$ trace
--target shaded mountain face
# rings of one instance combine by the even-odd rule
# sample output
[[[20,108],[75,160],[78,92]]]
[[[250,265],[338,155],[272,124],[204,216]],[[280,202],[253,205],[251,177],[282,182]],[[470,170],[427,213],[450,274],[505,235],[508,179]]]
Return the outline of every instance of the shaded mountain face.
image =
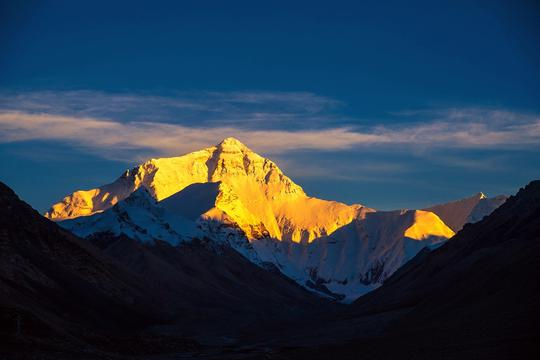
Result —
[[[102,232],[125,236],[150,244],[156,239],[176,245],[194,238],[207,237],[220,244],[231,247],[259,266],[270,263],[299,284],[326,296],[349,301],[376,287],[400,266],[424,247],[433,245],[449,238],[455,234],[434,213],[425,211],[380,212],[358,205],[351,205],[309,197],[272,162],[258,155],[236,140],[230,138],[213,147],[175,158],[151,160],[128,173],[140,174],[132,178],[124,176],[113,184],[97,189],[74,193],[52,207],[47,216],[59,220],[62,226],[83,237]],[[73,217],[77,214],[91,214],[86,216]]]
[[[176,246],[183,241],[202,236],[202,232],[198,231],[194,221],[184,218],[181,213],[177,215],[166,211],[162,206],[158,206],[156,201],[145,187],[141,187],[125,199],[106,211],[90,216],[66,220],[59,223],[63,227],[82,237],[87,237],[96,233],[110,233],[116,235],[122,234],[143,243],[152,243],[156,240],[162,240]]]
[[[266,236],[250,242],[239,226],[208,219],[196,214],[210,207],[215,194],[220,186],[218,182],[192,185],[162,201],[157,203],[143,187],[107,211],[90,216],[62,221],[60,225],[80,236],[90,237],[94,234],[109,233],[115,236],[125,236],[150,245],[158,241],[164,241],[174,246],[187,243],[193,239],[209,237],[215,245],[231,247],[255,264],[264,267],[269,263],[274,265],[284,274],[306,287],[327,296],[350,302],[360,295],[378,286],[402,264],[411,258],[424,247],[437,244],[452,236],[453,232],[433,213],[420,211],[371,212],[343,227],[328,236],[319,238],[309,243],[297,243],[290,241],[282,241]]]
[[[130,351],[120,347],[121,338],[128,337],[133,351],[184,351],[197,345],[186,337],[195,337],[208,343],[219,343],[225,336],[231,341],[241,335],[264,327],[271,328],[297,322],[308,313],[332,312],[333,305],[299,286],[274,269],[257,266],[229,247],[206,239],[193,238],[176,246],[159,240],[153,240],[153,244],[110,233],[93,234],[88,240],[82,240],[39,214],[15,195],[11,189],[0,182],[0,316],[1,320],[0,337],[9,343],[9,348],[0,349],[17,353],[28,351],[60,351],[63,357],[72,358],[69,354],[87,350],[90,358],[109,351]],[[131,210],[147,209],[149,214],[158,216],[159,209],[151,196],[142,191],[134,194],[115,215],[122,217],[123,210],[132,216]]]
[[[490,198],[486,197],[483,193],[479,193],[467,198],[433,206],[425,209],[426,211],[430,211],[438,215],[452,230],[457,232],[462,229],[465,224],[470,223],[474,223],[481,220],[492,212],[506,201],[507,196],[501,195]]]
[[[360,353],[368,358],[445,359],[481,359],[538,358],[540,338],[540,282],[537,275],[540,264],[540,181],[533,181],[486,218],[474,224],[468,224],[451,241],[432,251],[424,250],[396,272],[379,288],[355,301],[338,319],[324,324],[325,331],[313,342],[308,329],[303,343],[319,344],[318,348],[287,352],[282,358],[321,359],[331,356],[343,359],[356,359]],[[337,345],[319,346],[331,342]]]
[[[205,343],[220,343],[222,338],[226,337],[233,342],[244,334],[276,327],[291,326],[318,312],[332,312],[335,305],[306,290],[271,267],[264,268],[257,266],[228,246],[221,246],[208,239],[194,240],[175,246],[159,241],[152,245],[142,243],[124,236],[113,236],[105,234],[98,234],[88,239],[109,256],[123,264],[139,277],[150,291],[151,296],[160,299],[161,310],[167,314],[168,322],[159,326],[159,331],[193,337]]]
[[[381,285],[384,280],[426,246],[436,246],[452,236],[453,232],[433,213],[423,211],[402,210],[386,212],[370,212],[362,219],[358,219],[340,228],[328,236],[319,238],[306,245],[272,241],[272,239],[264,239],[251,243],[262,261],[274,263],[285,274],[311,289],[328,294],[334,294],[338,299],[349,302]]]
[[[11,189],[0,182],[0,305],[2,309],[2,337],[7,334],[23,340],[34,336],[48,338],[60,337],[67,338],[90,329],[95,332],[129,332],[139,330],[151,323],[159,320],[155,304],[140,285],[137,278],[99,254],[93,247],[46,219],[17,197]]]
[[[537,302],[540,295],[540,283],[538,279],[527,276],[540,266],[540,181],[533,181],[514,196],[510,197],[504,204],[490,215],[479,222],[467,225],[448,243],[436,250],[422,253],[390,277],[382,288],[356,301],[354,305],[359,311],[376,308],[385,309],[407,305],[424,303],[429,300],[431,306],[449,307],[451,301],[463,301],[469,297],[471,307],[474,301],[511,306],[516,311],[519,303],[530,304]],[[531,310],[530,305],[521,308]],[[437,299],[442,301],[437,305]]]

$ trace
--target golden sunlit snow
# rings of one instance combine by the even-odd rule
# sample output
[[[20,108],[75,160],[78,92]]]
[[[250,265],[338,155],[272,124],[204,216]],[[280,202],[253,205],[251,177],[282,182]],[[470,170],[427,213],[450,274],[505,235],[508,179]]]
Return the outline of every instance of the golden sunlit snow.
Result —
[[[213,207],[200,216],[204,219],[233,224],[241,228],[250,240],[264,236],[268,236],[281,240],[291,240],[295,242],[310,242],[314,239],[331,233],[355,219],[363,219],[366,213],[375,211],[360,205],[347,205],[339,202],[323,200],[307,196],[302,188],[282,173],[275,163],[256,154],[235,138],[228,138],[215,146],[181,156],[170,158],[152,159],[125,173],[113,183],[96,189],[75,192],[53,206],[46,216],[56,221],[89,215],[108,209],[140,187],[144,185],[158,201],[165,199],[192,184],[213,182],[219,183],[218,192]],[[410,227],[405,235],[413,239],[421,239],[430,235],[449,237],[454,234],[434,213],[419,210],[416,215],[417,222]]]

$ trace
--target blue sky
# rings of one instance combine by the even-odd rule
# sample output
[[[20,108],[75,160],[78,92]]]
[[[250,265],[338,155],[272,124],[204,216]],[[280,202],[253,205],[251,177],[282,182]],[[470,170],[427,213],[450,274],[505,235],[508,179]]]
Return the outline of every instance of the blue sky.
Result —
[[[221,1],[135,2],[12,1],[0,4],[0,178],[40,211],[70,192],[111,182],[126,169],[149,157],[177,155],[216,143],[224,136],[236,136],[256,151],[275,160],[281,168],[312,195],[385,209],[420,207],[482,191],[490,195],[513,192],[532,179],[540,177],[540,86],[539,7],[532,1],[476,1],[252,2]]]

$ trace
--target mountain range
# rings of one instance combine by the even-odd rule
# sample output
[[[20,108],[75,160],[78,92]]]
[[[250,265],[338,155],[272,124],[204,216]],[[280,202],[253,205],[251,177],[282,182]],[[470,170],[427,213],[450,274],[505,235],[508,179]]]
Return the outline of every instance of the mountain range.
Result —
[[[431,251],[424,250],[393,274],[381,287],[358,299],[338,316],[319,324],[310,323],[295,333],[300,335],[291,341],[291,333],[283,334],[280,355],[282,359],[357,359],[360,353],[366,359],[537,359],[540,355],[540,283],[536,275],[540,266],[540,180],[530,183],[509,199],[490,215],[473,224],[468,224],[443,246]]]
[[[110,353],[125,353],[149,356],[155,352],[197,352],[201,343],[224,344],[246,332],[254,331],[258,325],[268,323],[293,324],[308,314],[334,312],[329,302],[304,289],[277,271],[256,266],[232,249],[203,238],[176,246],[157,240],[151,246],[124,236],[101,236],[83,240],[42,216],[18,198],[12,190],[0,182],[0,319],[1,358],[34,358],[38,353],[41,359],[110,358]]]
[[[324,200],[308,196],[303,189],[283,173],[274,162],[257,154],[236,139],[228,138],[214,146],[178,157],[153,159],[125,172],[113,183],[89,190],[76,191],[52,206],[45,216],[81,237],[87,238],[99,234],[122,235],[146,244],[160,240],[174,246],[205,237],[219,244],[226,244],[260,267],[274,266],[282,273],[306,288],[333,299],[350,302],[377,287],[396,270],[425,247],[436,247],[454,235],[465,223],[479,220],[505,201],[505,195],[487,199],[482,193],[469,198],[420,210],[379,211],[359,204],[348,205],[340,202]]]
[[[383,285],[349,305],[327,300],[308,291],[286,277],[276,268],[258,266],[230,247],[207,238],[184,241],[175,246],[161,240],[145,243],[122,234],[100,233],[82,239],[43,217],[16,196],[7,186],[0,184],[0,333],[2,357],[12,359],[172,359],[184,358],[215,359],[357,359],[359,354],[367,358],[390,359],[505,359],[509,358],[534,359],[539,356],[540,314],[537,307],[540,291],[535,275],[540,264],[540,181],[534,181],[478,223],[465,225],[458,234],[435,249],[425,248],[388,278]],[[152,198],[144,191],[144,199]]]
[[[433,212],[439,216],[452,230],[456,232],[462,229],[465,224],[470,223],[474,223],[481,220],[487,215],[488,215],[506,201],[507,196],[501,195],[489,198],[480,192],[470,197],[463,199],[442,204],[434,205],[424,210]]]
[[[533,181],[514,196],[487,198],[482,192],[467,198],[418,210],[381,211],[361,205],[349,205],[310,197],[271,161],[260,156],[231,137],[213,147],[175,158],[151,160],[125,173],[112,184],[68,195],[43,216],[19,199],[11,189],[0,182],[0,336],[2,343],[0,355],[7,358],[78,359],[170,359],[195,357],[205,359],[324,359],[331,357],[356,359],[359,353],[368,358],[453,359],[536,358],[540,337],[538,304],[540,289],[534,275],[538,269],[540,230],[540,181]]]

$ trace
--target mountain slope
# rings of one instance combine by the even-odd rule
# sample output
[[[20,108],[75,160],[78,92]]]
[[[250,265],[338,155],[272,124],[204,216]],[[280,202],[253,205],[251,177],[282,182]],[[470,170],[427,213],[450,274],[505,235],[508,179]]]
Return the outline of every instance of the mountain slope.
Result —
[[[384,279],[424,247],[450,238],[454,233],[434,213],[423,211],[380,212],[358,205],[348,205],[309,197],[270,161],[259,156],[234,139],[230,138],[213,147],[176,158],[152,160],[140,166],[139,170],[148,168],[147,163],[157,164],[149,175],[138,182],[132,182],[129,189],[139,186],[137,190],[108,209],[90,215],[59,221],[62,226],[84,237],[103,232],[109,232],[117,236],[123,234],[133,239],[151,243],[159,239],[175,245],[193,238],[206,236],[220,244],[227,244],[258,265],[273,264],[284,274],[306,287],[326,295],[348,301],[380,285]],[[63,214],[77,213],[73,199],[78,198],[75,193],[68,201],[52,207],[70,209]],[[148,194],[158,198],[165,197],[156,203]],[[117,195],[109,194],[107,198],[119,199]],[[53,216],[58,222],[61,218],[58,214]]]
[[[219,219],[206,217],[208,212],[215,214],[218,210],[215,205],[219,198],[218,190],[220,183],[192,184],[181,191],[158,203],[143,186],[124,199],[120,201],[111,208],[102,212],[91,215],[57,222],[59,225],[81,237],[87,238],[102,234],[128,238],[152,245],[158,241],[162,241],[174,246],[205,237],[211,237],[216,245],[223,246],[228,245],[256,264],[261,265],[262,263],[240,227],[223,212]],[[241,204],[237,204],[236,209],[241,208]],[[256,229],[251,226],[252,234]]]
[[[87,237],[93,234],[106,232],[116,235],[122,234],[139,241],[152,243],[156,240],[161,240],[176,245],[187,239],[191,239],[197,235],[202,236],[201,232],[197,231],[195,223],[183,217],[170,214],[160,206],[143,186],[106,211],[89,216],[65,220],[58,223],[64,228],[81,237]]]
[[[538,346],[540,339],[540,283],[536,275],[540,266],[540,181],[533,181],[491,214],[478,223],[466,225],[451,241],[433,251],[424,250],[394,274],[379,288],[355,301],[340,317],[322,325],[325,330],[316,335],[308,329],[297,343],[320,344],[316,348],[284,352],[281,358],[302,359],[323,359],[331,356],[343,359],[356,359],[360,353],[367,358],[390,359],[443,359],[536,359],[540,354]],[[324,342],[336,344],[321,347]]]
[[[277,271],[256,266],[239,253],[227,246],[221,246],[207,239],[195,240],[175,246],[159,241],[152,245],[134,240],[122,235],[116,236],[105,234],[99,234],[88,239],[105,253],[125,265],[150,285],[152,296],[161,299],[161,309],[168,314],[169,322],[161,326],[159,331],[193,337],[205,343],[221,343],[226,336],[231,342],[245,332],[260,331],[263,325],[269,327],[292,326],[313,312],[332,312],[334,305],[304,289]]]
[[[150,245],[161,240],[175,246],[195,238],[210,237],[215,244],[230,246],[259,267],[271,262],[283,273],[303,286],[334,298],[351,301],[360,295],[377,287],[391,274],[424,247],[433,245],[453,236],[453,232],[432,212],[420,211],[367,212],[364,216],[338,229],[330,235],[318,238],[311,242],[300,243],[272,238],[265,230],[248,223],[252,234],[258,232],[258,239],[249,241],[240,225],[229,214],[234,211],[224,211],[229,205],[232,210],[243,211],[242,203],[223,199],[223,182],[213,183],[193,184],[157,204],[143,187],[104,212],[59,222],[60,225],[81,236],[85,237],[106,232],[118,236],[123,235]],[[225,200],[234,204],[222,205]]]
[[[285,242],[275,243],[268,239],[252,242],[253,246],[261,260],[276,264],[281,271],[305,286],[327,293],[331,293],[347,302],[381,285],[386,278],[425,247],[441,243],[455,234],[434,214],[430,212],[409,210],[387,212],[370,212],[362,219],[358,219],[340,228],[328,236],[319,238],[306,245]]]
[[[199,183],[220,183],[213,210],[206,213],[207,218],[221,221],[225,218],[230,219],[241,228],[249,239],[260,237],[262,233],[268,233],[272,238],[290,240],[297,242],[308,242],[318,237],[327,235],[356,218],[371,210],[359,205],[349,206],[340,202],[327,201],[309,197],[271,161],[258,155],[234,138],[228,138],[215,146],[178,157],[150,160],[139,166],[126,172],[113,183],[99,188],[75,192],[52,206],[45,216],[56,221],[85,216],[106,210],[127,197],[134,191],[142,186],[146,187],[156,200],[161,201],[191,185]]]
[[[501,195],[491,198],[486,197],[483,193],[478,193],[470,197],[442,204],[434,205],[424,210],[433,212],[439,216],[452,230],[457,231],[461,230],[465,224],[479,221],[484,217],[488,215],[506,201],[507,197],[503,195]]]
[[[107,352],[151,352],[183,351],[196,345],[185,337],[196,337],[208,343],[221,343],[225,337],[231,341],[240,334],[257,330],[263,325],[272,328],[300,321],[307,314],[332,311],[335,306],[304,289],[277,271],[257,266],[229,247],[206,239],[191,238],[188,243],[182,239],[175,245],[149,237],[133,240],[124,235],[98,232],[86,240],[82,240],[42,216],[21,200],[6,186],[0,182],[0,339],[7,346],[0,349],[0,358],[7,352],[7,358],[13,358],[13,354],[53,354],[49,358],[79,358],[81,351],[86,358],[110,357]],[[130,225],[123,229],[132,235],[145,234],[132,222],[114,222],[127,217],[121,215],[125,210],[130,216],[135,213],[145,220],[159,219],[164,211],[143,188],[113,209],[94,215],[99,230],[103,224]]]
[[[533,181],[514,196],[510,197],[503,205],[481,221],[475,224],[469,224],[448,243],[430,253],[420,254],[391,277],[381,289],[356,301],[355,305],[360,309],[376,306],[382,308],[395,306],[401,303],[423,302],[432,296],[434,306],[436,298],[442,298],[449,295],[449,291],[459,294],[459,299],[469,292],[480,299],[489,295],[488,287],[499,288],[500,295],[508,295],[514,290],[518,293],[522,290],[533,290],[531,300],[540,295],[537,280],[531,281],[526,276],[522,277],[517,274],[531,274],[526,270],[531,270],[540,264],[540,194],[540,181]],[[474,283],[484,283],[482,289],[475,288]],[[405,293],[395,296],[406,287],[410,290]],[[509,298],[503,297],[499,300],[509,304]],[[456,298],[455,295],[448,298]]]
[[[85,342],[79,337],[84,333],[107,333],[122,332],[131,333],[161,320],[156,304],[147,294],[136,277],[116,265],[109,259],[100,255],[96,249],[45,218],[19,199],[11,189],[0,182],[0,304],[2,316],[2,339],[30,346],[35,343],[34,338],[56,339],[59,344],[65,341],[80,347]]]

